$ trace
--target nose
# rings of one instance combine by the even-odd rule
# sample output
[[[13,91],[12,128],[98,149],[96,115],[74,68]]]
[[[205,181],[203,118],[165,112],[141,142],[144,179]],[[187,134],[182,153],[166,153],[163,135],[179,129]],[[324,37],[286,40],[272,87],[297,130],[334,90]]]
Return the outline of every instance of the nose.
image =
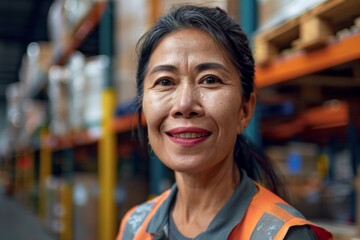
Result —
[[[201,97],[199,92],[196,86],[195,87],[189,84],[180,85],[182,84],[180,84],[176,90],[175,93],[174,99],[174,103],[171,111],[171,115],[176,118],[180,117],[189,118],[190,118],[203,115],[203,108],[202,108],[200,99]]]

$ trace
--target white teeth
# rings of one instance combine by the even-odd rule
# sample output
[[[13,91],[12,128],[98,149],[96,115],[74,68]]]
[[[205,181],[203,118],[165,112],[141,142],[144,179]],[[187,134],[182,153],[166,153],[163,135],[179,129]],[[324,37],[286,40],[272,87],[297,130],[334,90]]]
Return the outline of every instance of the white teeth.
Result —
[[[192,138],[198,138],[206,136],[208,134],[202,133],[195,133],[187,132],[185,133],[173,134],[174,137],[187,139]]]

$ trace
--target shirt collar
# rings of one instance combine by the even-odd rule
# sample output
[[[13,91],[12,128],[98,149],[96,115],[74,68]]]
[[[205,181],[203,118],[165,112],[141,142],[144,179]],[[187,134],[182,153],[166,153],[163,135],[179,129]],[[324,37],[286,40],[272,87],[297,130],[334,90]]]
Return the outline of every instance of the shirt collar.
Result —
[[[256,185],[247,175],[245,171],[241,170],[241,180],[236,190],[224,206],[218,213],[210,224],[207,230],[199,235],[197,236],[201,239],[227,239],[234,227],[240,223],[243,218],[254,195],[256,191]],[[176,184],[174,184],[168,197],[162,204],[152,218],[149,223],[146,231],[156,235],[163,234],[164,230],[167,231],[168,225],[168,219],[172,203],[175,199],[178,189]]]

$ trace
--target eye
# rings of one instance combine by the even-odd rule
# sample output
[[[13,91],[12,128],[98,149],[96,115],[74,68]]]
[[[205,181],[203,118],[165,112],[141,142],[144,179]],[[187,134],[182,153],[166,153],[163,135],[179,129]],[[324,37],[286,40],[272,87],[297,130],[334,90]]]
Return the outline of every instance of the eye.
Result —
[[[156,85],[165,86],[169,86],[173,85],[172,81],[168,79],[159,79],[156,83]]]
[[[223,82],[221,80],[221,79],[215,76],[209,75],[211,76],[206,76],[202,79],[201,83],[208,84],[214,84]]]

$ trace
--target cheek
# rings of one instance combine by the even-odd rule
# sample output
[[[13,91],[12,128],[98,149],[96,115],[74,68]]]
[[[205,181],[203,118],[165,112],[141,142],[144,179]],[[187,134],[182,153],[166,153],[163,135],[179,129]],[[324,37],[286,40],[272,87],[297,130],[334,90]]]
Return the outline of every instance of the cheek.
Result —
[[[214,97],[208,99],[212,101],[208,101],[207,107],[208,111],[213,117],[217,123],[218,126],[221,131],[226,134],[239,133],[239,125],[241,116],[240,111],[241,113],[240,105],[241,107],[241,101],[240,97],[233,94],[222,94],[224,95]]]
[[[238,94],[230,92],[224,92],[220,94],[208,94],[203,96],[204,103],[207,107],[212,113],[217,115],[221,119],[233,122],[234,118],[234,116],[237,116],[239,112],[240,108],[241,100]]]
[[[168,104],[165,98],[162,97],[158,94],[146,93],[145,91],[143,99],[143,106],[142,104],[144,114],[146,119],[149,130],[153,128],[159,128],[163,120],[167,115],[169,110]]]

